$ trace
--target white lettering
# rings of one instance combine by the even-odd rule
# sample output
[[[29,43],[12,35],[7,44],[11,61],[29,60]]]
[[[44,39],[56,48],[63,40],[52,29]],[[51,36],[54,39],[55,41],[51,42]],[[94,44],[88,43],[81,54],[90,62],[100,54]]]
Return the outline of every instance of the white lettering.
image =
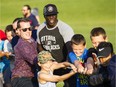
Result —
[[[51,51],[52,50],[59,50],[60,48],[60,46],[58,45],[49,45],[51,46],[47,45],[42,46],[47,50]]]
[[[45,36],[41,37],[41,42],[45,41],[49,41],[47,40],[52,41],[56,41],[55,37],[53,36],[47,35],[49,36]]]
[[[58,45],[51,45],[51,50],[55,50],[58,49],[56,50],[60,49],[60,46]]]

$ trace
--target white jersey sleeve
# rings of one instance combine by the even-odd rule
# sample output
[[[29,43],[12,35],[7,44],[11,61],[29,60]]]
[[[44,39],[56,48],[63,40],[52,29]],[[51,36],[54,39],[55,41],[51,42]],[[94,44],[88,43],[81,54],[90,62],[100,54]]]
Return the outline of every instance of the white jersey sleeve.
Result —
[[[37,40],[36,40],[38,44],[40,44],[39,33],[46,25],[45,22],[43,23],[38,27],[37,32]]]
[[[3,48],[4,52],[12,52],[13,54],[13,51],[11,43],[7,40],[5,40],[4,43],[4,50]]]
[[[71,40],[71,39],[74,34],[74,32],[72,28],[67,24],[61,21],[58,22],[58,27],[60,32],[63,37],[65,43]]]

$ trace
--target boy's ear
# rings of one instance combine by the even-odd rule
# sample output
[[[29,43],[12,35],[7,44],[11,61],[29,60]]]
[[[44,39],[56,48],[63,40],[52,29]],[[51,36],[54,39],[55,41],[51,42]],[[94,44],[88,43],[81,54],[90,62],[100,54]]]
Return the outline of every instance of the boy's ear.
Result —
[[[107,38],[106,36],[105,41],[108,42],[108,37]]]
[[[86,45],[85,43],[85,47],[86,49]]]
[[[38,65],[41,66],[41,65],[38,61]]]

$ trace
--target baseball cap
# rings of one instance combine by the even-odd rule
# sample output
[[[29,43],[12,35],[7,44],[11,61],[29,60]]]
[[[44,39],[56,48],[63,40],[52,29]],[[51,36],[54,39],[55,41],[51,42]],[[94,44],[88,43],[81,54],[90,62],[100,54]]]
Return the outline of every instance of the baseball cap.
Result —
[[[42,64],[46,63],[47,61],[54,60],[52,61],[56,60],[54,59],[49,51],[41,51],[38,55],[38,61]]]
[[[101,42],[98,46],[97,48],[98,58],[110,56],[108,55],[111,54],[112,52],[112,44],[109,42]]]
[[[56,5],[52,4],[47,4],[44,8],[43,14],[44,16],[57,15],[58,13]]]

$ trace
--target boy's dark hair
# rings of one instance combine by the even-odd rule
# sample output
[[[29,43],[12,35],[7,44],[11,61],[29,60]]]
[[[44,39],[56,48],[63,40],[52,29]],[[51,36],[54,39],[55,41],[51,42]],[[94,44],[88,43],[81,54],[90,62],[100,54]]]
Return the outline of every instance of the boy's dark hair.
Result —
[[[23,6],[28,8],[27,9],[31,11],[31,7],[29,5],[25,5]]]
[[[81,34],[77,34],[73,35],[73,36],[71,40],[71,44],[76,44],[77,45],[81,44],[85,45],[86,43],[86,41],[83,35]]]
[[[96,36],[102,35],[105,40],[107,36],[105,30],[101,27],[96,27],[92,29],[90,33],[90,38]]]
[[[15,35],[15,33],[12,25],[10,24],[11,25],[7,25],[5,29],[5,33],[6,33],[11,31],[13,38]]]

